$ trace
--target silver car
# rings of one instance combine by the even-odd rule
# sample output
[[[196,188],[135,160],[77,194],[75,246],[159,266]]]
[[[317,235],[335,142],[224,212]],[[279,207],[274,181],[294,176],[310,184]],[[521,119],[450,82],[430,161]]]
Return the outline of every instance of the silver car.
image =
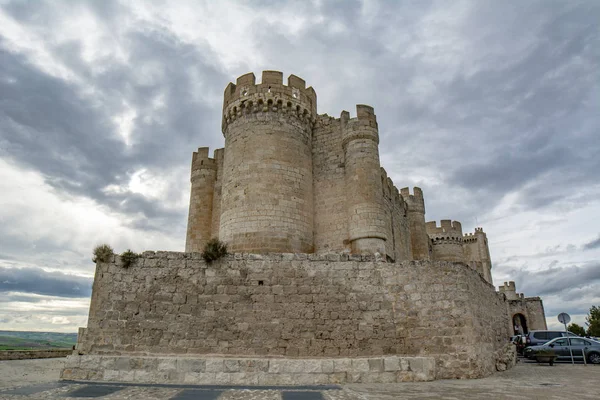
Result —
[[[589,363],[596,364],[600,364],[600,343],[590,339],[575,337],[562,337],[560,338],[556,338],[541,345],[527,347],[524,351],[524,355],[530,359],[535,359],[536,353],[539,351],[547,351],[554,350],[558,360],[571,360],[571,351],[575,360],[582,361],[584,356]]]

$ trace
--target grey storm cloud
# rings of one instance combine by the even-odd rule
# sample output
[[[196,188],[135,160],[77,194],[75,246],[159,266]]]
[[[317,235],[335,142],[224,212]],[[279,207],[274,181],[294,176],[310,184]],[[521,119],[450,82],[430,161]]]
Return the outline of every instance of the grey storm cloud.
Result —
[[[40,268],[33,267],[27,268],[8,268],[0,267],[0,292],[14,292],[31,293],[43,295],[76,298],[90,297],[91,293],[92,279],[58,272],[47,272]]]
[[[451,218],[467,222],[496,208],[507,193],[518,193],[517,207],[555,215],[597,200],[600,143],[598,129],[600,122],[600,1],[550,2],[545,0],[469,1],[449,5],[447,1],[362,1],[276,2],[268,0],[240,3],[250,22],[244,32],[211,42],[208,37],[191,40],[168,24],[169,14],[140,17],[127,1],[13,1],[2,1],[0,9],[24,31],[42,39],[44,50],[74,75],[66,78],[53,76],[33,60],[36,52],[14,50],[0,27],[0,158],[39,175],[57,192],[93,200],[140,236],[185,237],[186,209],[178,202],[187,191],[191,154],[198,146],[221,147],[220,117],[223,91],[228,82],[245,72],[273,69],[303,77],[317,92],[320,112],[338,116],[343,108],[353,113],[357,102],[374,105],[379,124],[383,165],[398,187],[420,185],[425,191],[428,219]],[[506,270],[526,294],[572,296],[592,293],[599,283],[594,263],[565,267],[553,266],[543,273],[495,265],[499,271]],[[89,295],[89,280],[65,274],[50,274],[34,268],[3,268],[0,272],[14,277],[1,287],[2,292],[20,287],[19,292],[75,297]],[[0,258],[6,266],[23,259],[39,266],[58,267],[64,240],[35,239],[35,235],[17,235],[0,223]],[[46,35],[69,30],[64,22],[82,10],[93,15],[93,21],[111,34],[91,46],[99,46],[94,62],[85,59],[86,33],[68,40],[43,40]],[[155,197],[127,190],[132,176],[141,169],[166,179],[160,195]],[[218,50],[251,49],[256,59],[246,59],[242,53],[234,62],[223,61]],[[128,110],[133,110],[126,145],[116,121]],[[242,22],[224,13],[208,16],[226,29]],[[68,249],[76,259],[71,265],[90,264],[88,250]],[[276,15],[283,10],[291,10],[299,24],[290,26]],[[102,55],[103,47],[121,50],[127,62]],[[600,247],[599,238],[580,246],[588,255]],[[550,250],[558,257],[575,251],[563,247]],[[541,263],[535,255],[527,256],[530,263]],[[10,215],[4,223],[19,224]],[[138,8],[157,4],[143,1]],[[202,32],[202,18],[198,18],[198,32]],[[161,5],[170,10],[178,3]],[[206,12],[198,3],[198,15]]]
[[[597,235],[599,236],[595,239],[583,245],[583,249],[585,250],[589,250],[593,249],[600,248],[600,235]]]
[[[301,8],[307,14],[317,11],[326,18],[303,27],[293,39],[287,34],[287,27],[275,21],[258,20],[245,38],[256,43],[267,59],[278,60],[285,54],[285,64],[296,64],[301,71],[285,71],[301,74],[319,91],[319,85],[331,87],[330,81],[338,80],[325,103],[373,102],[381,117],[382,152],[421,153],[408,158],[402,170],[430,165],[441,170],[449,187],[460,186],[474,193],[470,200],[491,209],[503,193],[521,189],[533,181],[522,201],[529,207],[545,207],[561,199],[559,192],[545,190],[553,181],[564,189],[593,180],[600,163],[595,155],[600,150],[595,131],[585,131],[574,138],[565,134],[576,110],[591,109],[583,118],[599,123],[600,118],[594,111],[594,72],[599,54],[596,46],[589,46],[598,36],[595,15],[600,15],[598,6],[586,2],[575,8],[532,1],[525,10],[537,15],[536,25],[516,11],[515,4],[475,3],[467,16],[459,40],[467,41],[470,51],[486,53],[486,47],[502,48],[519,47],[519,33],[532,42],[519,60],[512,59],[509,51],[498,52],[505,60],[478,58],[459,60],[474,71],[468,75],[459,68],[443,79],[434,75],[445,70],[443,61],[433,66],[425,47],[404,55],[402,49],[390,51],[390,41],[399,40],[407,47],[424,34],[422,19],[437,3],[408,5],[400,2],[384,2],[367,21],[361,13],[361,2],[326,2]],[[215,53],[207,44],[185,45],[176,37],[153,26],[142,26],[124,33],[120,39],[135,65],[108,63],[102,73],[93,73],[83,60],[78,42],[54,47],[52,52],[96,89],[99,96],[83,97],[75,84],[47,76],[16,54],[4,52],[0,74],[14,78],[11,84],[1,80],[0,97],[2,112],[0,137],[6,156],[44,172],[47,182],[63,190],[90,197],[124,214],[137,214],[157,222],[141,224],[150,229],[176,223],[181,231],[186,211],[165,208],[160,201],[131,193],[105,193],[102,189],[109,185],[124,185],[134,170],[141,168],[162,171],[188,164],[187,156],[199,145],[218,146],[222,141],[218,128],[220,104],[200,100],[218,98],[227,82],[234,79],[214,67]],[[137,111],[131,133],[132,147],[124,146],[117,134],[112,118],[121,111],[123,100]],[[103,23],[112,28],[131,10],[109,1],[87,5]],[[4,10],[26,25],[40,23],[30,17],[32,8],[53,12],[50,4],[10,2]],[[435,89],[428,97],[420,98],[406,92],[409,82],[424,79]],[[139,82],[145,65],[160,65],[160,74]],[[499,15],[508,26],[500,32],[488,28]],[[317,72],[304,62],[309,55],[324,67]],[[168,189],[173,197],[187,189],[174,184]],[[328,29],[335,23],[355,33],[351,34]],[[161,96],[166,106],[158,111],[152,102]],[[390,36],[399,23],[403,26],[402,35]],[[478,32],[490,42],[469,36]],[[398,186],[412,184],[408,175]],[[427,195],[437,205],[434,191]]]
[[[575,298],[570,292],[584,290],[588,291],[592,294],[597,294],[598,287],[600,286],[600,263],[596,262],[592,262],[577,266],[551,266],[543,270],[537,271],[532,271],[522,268],[513,268],[500,265],[495,267],[503,270],[511,279],[519,283],[518,291],[529,295],[533,294],[541,296],[548,295],[558,295],[565,300],[571,300]]]
[[[215,144],[215,139],[220,141],[220,133],[210,131],[219,121],[219,104],[207,104],[199,100],[193,89],[201,87],[205,95],[215,97],[218,89],[207,86],[207,82],[224,82],[228,80],[208,64],[212,57],[208,49],[203,52],[194,47],[183,45],[166,35],[150,31],[130,32],[127,38],[129,54],[141,66],[153,63],[160,63],[163,78],[151,83],[139,83],[137,78],[142,72],[135,68],[112,65],[99,76],[91,76],[79,58],[81,51],[75,46],[58,49],[56,53],[70,67],[97,89],[95,96],[83,95],[75,84],[47,75],[26,61],[22,55],[1,51],[0,80],[0,154],[21,164],[43,172],[47,183],[60,190],[89,197],[119,212],[132,215],[141,213],[143,217],[154,221],[155,225],[145,224],[157,230],[184,220],[183,210],[166,209],[161,202],[133,193],[106,193],[103,189],[110,185],[124,185],[134,171],[143,168],[158,172],[188,164],[189,160],[181,161],[201,144]],[[122,143],[112,118],[119,113],[123,100],[137,112],[131,134],[132,145],[128,147]],[[159,96],[168,107],[158,110],[151,102]],[[184,188],[175,185],[169,187],[170,197],[176,197]]]

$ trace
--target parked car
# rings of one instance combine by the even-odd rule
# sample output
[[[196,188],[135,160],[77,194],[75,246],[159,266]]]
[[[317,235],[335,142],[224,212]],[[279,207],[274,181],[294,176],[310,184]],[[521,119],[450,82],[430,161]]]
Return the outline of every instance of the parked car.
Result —
[[[515,344],[516,348],[518,354],[521,355],[523,354],[523,350],[525,347],[525,336],[520,334],[511,337],[510,340],[511,343]]]
[[[567,336],[567,332],[562,331],[537,330],[531,331],[525,335],[525,347],[540,345],[545,343],[553,339]],[[579,337],[578,335],[569,332],[568,336]]]
[[[543,352],[554,351],[558,360],[571,360],[571,351],[574,359],[577,360],[582,361],[584,356],[589,363],[596,364],[600,364],[600,342],[598,342],[579,337],[562,337],[553,339],[542,345],[530,346],[524,349],[524,356],[530,359],[535,359],[538,352]]]

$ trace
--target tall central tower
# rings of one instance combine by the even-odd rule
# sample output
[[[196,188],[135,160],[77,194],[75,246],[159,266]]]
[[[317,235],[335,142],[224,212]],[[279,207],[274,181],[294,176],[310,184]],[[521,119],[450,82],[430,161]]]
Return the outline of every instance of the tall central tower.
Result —
[[[317,110],[316,94],[312,87],[306,88],[305,81],[293,75],[289,76],[287,85],[283,85],[283,74],[277,71],[263,71],[261,84],[256,84],[254,73],[249,73],[238,78],[236,84],[230,83],[224,93],[222,130],[225,137],[225,144],[219,237],[234,251],[309,253],[313,251],[313,183],[312,160],[312,130]]]

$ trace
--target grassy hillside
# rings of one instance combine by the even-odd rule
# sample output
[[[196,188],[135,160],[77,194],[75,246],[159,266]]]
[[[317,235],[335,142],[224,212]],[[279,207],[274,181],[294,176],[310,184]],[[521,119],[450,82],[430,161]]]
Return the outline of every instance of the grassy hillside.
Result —
[[[15,331],[4,331],[0,330],[0,350],[13,350],[36,349],[70,348],[76,343],[77,337],[76,333],[35,332]]]

